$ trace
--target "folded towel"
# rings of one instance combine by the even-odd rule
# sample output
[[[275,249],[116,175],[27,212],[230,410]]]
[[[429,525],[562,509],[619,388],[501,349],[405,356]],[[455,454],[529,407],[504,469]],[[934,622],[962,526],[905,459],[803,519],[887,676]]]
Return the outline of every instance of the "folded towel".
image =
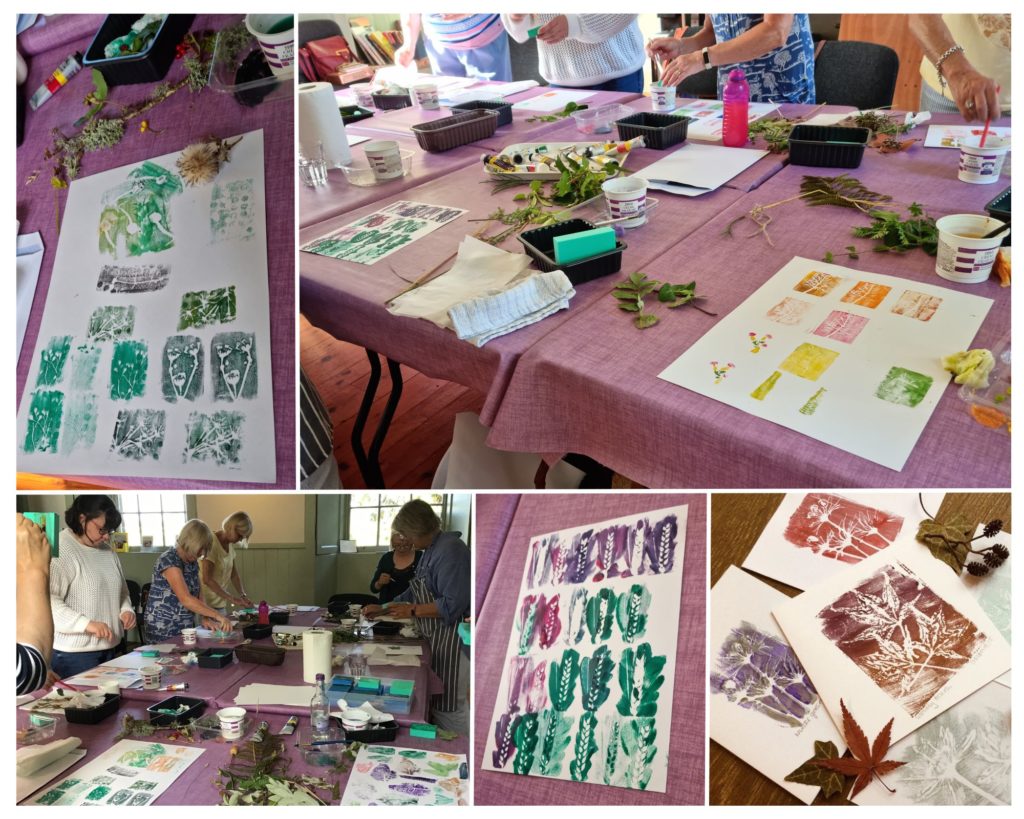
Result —
[[[18,748],[16,758],[16,772],[19,777],[29,776],[64,757],[69,753],[77,749],[81,744],[81,739],[74,737],[70,737],[42,745],[35,745]]]
[[[454,305],[447,311],[458,337],[480,347],[489,341],[540,320],[562,309],[566,309],[575,291],[567,276],[560,270],[536,274],[501,292],[489,294]]]

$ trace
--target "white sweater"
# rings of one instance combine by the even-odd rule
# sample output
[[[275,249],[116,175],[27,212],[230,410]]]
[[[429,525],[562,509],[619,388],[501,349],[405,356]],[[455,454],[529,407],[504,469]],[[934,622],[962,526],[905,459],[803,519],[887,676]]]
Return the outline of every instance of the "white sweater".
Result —
[[[124,630],[119,617],[120,613],[132,611],[129,593],[118,557],[107,545],[88,547],[81,544],[68,528],[60,532],[59,557],[52,559],[50,566],[50,583],[51,605],[54,623],[53,649],[68,652],[98,651],[118,646]],[[99,621],[107,624],[113,632],[113,639],[104,641],[85,631],[89,621]]]
[[[646,59],[643,40],[635,14],[566,14],[569,32],[566,39],[552,46],[538,40],[539,73],[550,84],[571,87],[587,87],[631,74],[643,66]],[[519,23],[511,22],[508,14],[501,14],[502,22],[509,34],[518,42],[526,42],[530,28],[544,25],[559,15],[551,14],[528,15]]]

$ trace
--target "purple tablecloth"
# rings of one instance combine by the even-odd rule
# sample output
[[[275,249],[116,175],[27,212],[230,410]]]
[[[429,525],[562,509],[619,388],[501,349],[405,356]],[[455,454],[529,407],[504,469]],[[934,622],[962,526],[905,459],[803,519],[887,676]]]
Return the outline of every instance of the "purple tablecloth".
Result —
[[[704,804],[705,700],[706,501],[703,495],[659,494],[542,494],[522,495],[503,543],[480,527],[477,550],[481,560],[496,558],[483,552],[500,548],[493,580],[478,613],[475,674],[474,767],[477,773],[474,802],[479,805],[614,805],[623,806]],[[663,794],[482,770],[481,766],[517,600],[529,542],[531,536],[680,504],[688,504],[683,581],[673,693],[672,731],[668,757],[668,790]]]
[[[122,689],[122,698],[127,701],[142,703],[144,707],[167,698],[178,695],[205,699],[212,704],[219,695],[228,690],[236,690],[240,680],[248,674],[251,665],[241,663],[233,656],[231,664],[219,669],[202,668],[198,666],[188,666],[183,674],[162,673],[161,686],[186,682],[190,685],[188,690],[179,692],[166,692],[151,690]],[[202,641],[196,648],[198,652],[218,647],[215,643]]]
[[[625,238],[628,248],[623,255],[621,276],[610,276],[577,286],[569,309],[477,348],[456,338],[453,332],[422,320],[388,314],[383,304],[424,273],[453,255],[462,239],[483,224],[466,220],[482,218],[499,206],[513,207],[513,190],[493,195],[479,168],[469,167],[302,230],[299,239],[303,244],[399,200],[463,207],[468,213],[370,266],[304,253],[300,254],[300,309],[312,323],[340,339],[360,345],[412,367],[432,377],[443,378],[477,389],[487,396],[480,418],[490,424],[518,358],[548,333],[596,301],[603,300],[616,280],[639,268],[698,229],[714,215],[743,195],[739,191],[724,188],[693,200],[666,195],[647,226],[630,231]],[[502,245],[507,251],[522,252],[522,245],[512,237]]]
[[[481,611],[509,528],[515,515],[521,495],[481,494],[476,497],[476,526],[478,545],[475,554],[476,610]]]
[[[277,471],[276,484],[105,476],[99,480],[112,487],[165,488],[249,487],[266,489],[295,487],[295,370],[293,107],[288,99],[251,108],[241,106],[230,96],[208,88],[195,96],[184,89],[148,113],[149,131],[141,134],[136,120],[116,148],[86,154],[82,164],[82,177],[181,149],[209,135],[222,137],[262,128],[264,136],[271,344]],[[86,111],[80,101],[92,87],[90,71],[82,70],[37,111],[27,111],[24,143],[17,150],[17,213],[23,234],[39,230],[46,248],[17,371],[17,395],[20,403],[35,347],[58,241],[54,211],[54,190],[49,183],[51,162],[42,155],[51,143],[50,131],[57,126],[71,134],[69,125]],[[31,53],[28,78],[22,90],[31,94],[70,52],[86,50],[99,23],[91,14],[84,21],[68,14],[19,39]],[[131,103],[145,98],[152,86],[131,85],[111,88],[110,103]],[[232,18],[222,15],[199,15],[192,30],[219,27]],[[180,76],[182,69],[176,62],[168,76],[172,80]],[[66,476],[70,479],[96,483],[97,478]],[[63,209],[67,191],[56,192]],[[27,186],[23,181],[38,171],[36,180]]]
[[[954,385],[949,385],[904,469],[899,473],[656,378],[660,372],[714,325],[716,319],[685,308],[642,333],[625,320],[611,299],[604,299],[555,330],[519,362],[487,441],[496,448],[535,452],[581,452],[649,487],[834,487],[838,486],[947,487],[1009,486],[1009,438],[983,428],[970,419]],[[722,238],[723,228],[755,204],[768,204],[796,194],[803,173],[820,173],[819,169],[788,167],[714,219],[687,240],[686,276],[680,277],[679,253],[668,252],[646,267],[648,275],[680,282],[695,277],[706,307],[724,317],[795,255],[819,260],[827,249],[839,253],[849,243],[868,249],[869,241],[852,239],[851,228],[867,221],[854,211],[831,207],[809,208],[798,201],[775,209],[770,229],[774,248],[761,237],[746,238],[753,226],[736,226],[733,239]],[[1004,185],[977,186],[955,182],[956,150],[915,148],[904,155],[882,155],[869,150],[855,175],[874,190],[921,201],[931,215],[980,210]],[[957,285],[936,277],[933,258],[917,250],[901,255],[864,252],[856,262],[840,256],[836,262],[858,269],[934,284],[994,299],[994,304],[971,347],[992,347],[1009,332],[1011,294],[992,280],[979,285]]]

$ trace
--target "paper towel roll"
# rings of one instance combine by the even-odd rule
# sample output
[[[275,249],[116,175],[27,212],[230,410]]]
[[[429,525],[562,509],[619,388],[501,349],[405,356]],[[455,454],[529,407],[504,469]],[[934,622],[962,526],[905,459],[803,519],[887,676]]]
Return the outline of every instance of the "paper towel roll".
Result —
[[[308,683],[315,683],[317,673],[324,674],[326,681],[331,679],[331,666],[333,633],[327,630],[314,628],[303,632],[303,680]]]
[[[323,144],[324,154],[328,167],[337,167],[350,164],[351,156],[343,123],[334,95],[333,86],[328,83],[318,82],[299,84],[298,89],[299,131],[300,150],[308,158],[316,158],[318,142]]]

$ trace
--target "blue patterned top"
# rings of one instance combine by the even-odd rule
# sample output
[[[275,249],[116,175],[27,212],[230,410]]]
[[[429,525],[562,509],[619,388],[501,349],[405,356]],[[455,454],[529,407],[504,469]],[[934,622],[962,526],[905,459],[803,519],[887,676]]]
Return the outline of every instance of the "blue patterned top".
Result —
[[[733,68],[742,68],[750,88],[751,102],[815,103],[814,62],[814,50],[808,14],[794,14],[791,32],[785,45],[759,58],[737,64],[720,66],[718,74],[718,97],[720,98],[729,73]],[[763,14],[711,14],[711,18],[717,42],[721,43],[735,38],[763,21]]]
[[[144,614],[144,626],[148,642],[154,643],[177,637],[183,628],[195,627],[194,614],[183,605],[173,591],[163,573],[168,568],[178,568],[182,573],[189,592],[198,598],[200,592],[200,578],[198,562],[186,563],[178,554],[175,547],[171,547],[161,554],[154,567],[152,582]]]

